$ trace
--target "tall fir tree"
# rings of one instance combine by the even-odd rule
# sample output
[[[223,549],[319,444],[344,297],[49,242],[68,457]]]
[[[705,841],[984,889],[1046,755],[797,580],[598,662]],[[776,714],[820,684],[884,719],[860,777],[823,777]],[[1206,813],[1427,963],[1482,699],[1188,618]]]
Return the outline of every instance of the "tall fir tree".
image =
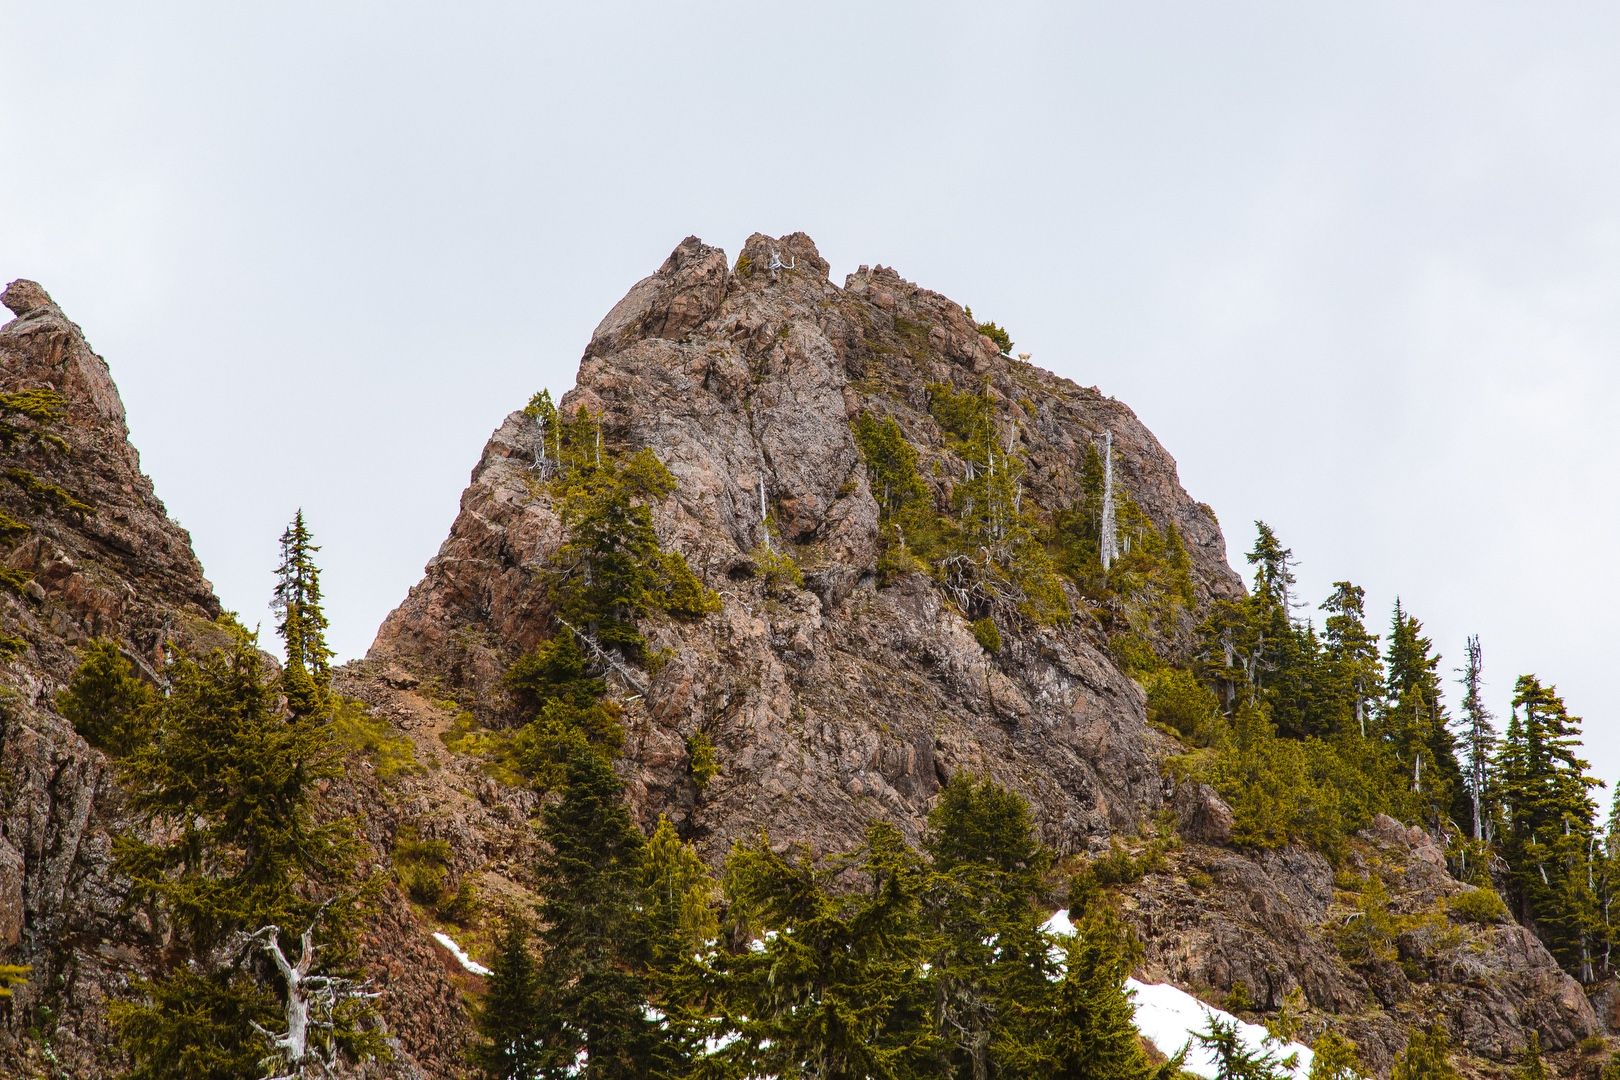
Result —
[[[321,549],[314,543],[300,508],[280,539],[280,561],[276,571],[277,583],[273,593],[272,606],[278,615],[277,630],[285,645],[284,686],[290,708],[298,715],[311,715],[330,703],[330,666],[333,654],[326,642],[327,619],[323,611],[319,569],[313,555]]]
[[[543,811],[541,834],[547,846],[537,868],[537,882],[542,893],[538,1012],[542,1019],[539,1077],[583,1076],[586,1080],[618,1080],[663,1075],[674,1067],[668,1058],[674,1048],[666,1045],[646,1009],[652,994],[647,965],[646,894],[642,878],[645,840],[630,818],[619,779],[603,755],[579,736],[558,742],[561,796]],[[576,1065],[583,1052],[586,1064]]]
[[[27,467],[27,455],[66,451],[69,444],[54,428],[67,417],[67,400],[57,391],[46,388],[27,388],[0,392],[0,454],[4,455],[6,468],[0,469],[0,554],[31,531],[31,526],[8,511],[25,506],[50,513],[84,513],[92,507]],[[31,572],[8,565],[8,561],[0,557],[0,588],[21,594],[31,577]],[[0,627],[0,661],[26,649],[27,642]]]
[[[1354,730],[1366,738],[1371,712],[1383,683],[1383,670],[1378,648],[1378,636],[1369,632],[1365,622],[1365,591],[1348,581],[1334,582],[1334,591],[1319,609],[1326,613],[1323,636],[1324,654],[1325,705],[1332,732]]]
[[[312,1009],[302,1040],[283,1053],[269,1046],[263,1032],[279,1024],[293,990],[267,958],[267,944],[291,954],[305,930],[319,950],[320,966],[309,973],[340,981],[352,976],[362,895],[350,822],[323,819],[316,805],[318,784],[337,773],[338,763],[330,727],[320,720],[283,711],[272,673],[246,630],[230,625],[227,646],[200,658],[178,656],[170,666],[169,694],[151,701],[144,727],[153,735],[117,763],[130,808],[147,830],[115,838],[117,868],[131,879],[131,899],[171,926],[173,966],[136,986],[136,999],[117,1004],[112,1014],[136,1078],[199,1078],[257,1076],[259,1061],[276,1061],[293,1076],[313,1061],[309,1056],[365,1058],[380,1051],[380,1038],[370,1027],[371,1012],[360,998],[332,999],[336,1013]]]
[[[1409,1035],[1408,1044],[1397,1057],[1390,1072],[1390,1080],[1462,1080],[1462,1076],[1452,1062],[1450,1036],[1444,1026],[1437,1021],[1424,1028],[1412,1030]]]
[[[738,1037],[713,1055],[712,1066],[726,1076],[812,1076],[828,1080],[908,1080],[940,1076],[942,1044],[930,1021],[930,1003],[921,960],[924,954],[919,913],[922,870],[919,860],[891,825],[873,824],[861,849],[817,863],[805,850],[777,853],[766,839],[737,848],[728,859],[724,883],[734,939],[759,941],[726,956],[724,1015]]]
[[[1440,827],[1450,820],[1467,820],[1470,811],[1456,754],[1456,745],[1442,697],[1438,668],[1441,658],[1433,652],[1432,640],[1423,635],[1421,622],[1406,612],[1398,598],[1395,604],[1385,660],[1385,698],[1379,721],[1380,733],[1406,771],[1414,806],[1431,827]]]
[[[1153,1077],[1179,1075],[1180,1057],[1161,1069],[1151,1065],[1134,1022],[1134,1006],[1125,981],[1139,952],[1130,933],[1114,913],[1094,882],[1081,875],[1071,883],[1068,911],[1076,932],[1065,944],[1063,973],[1056,987],[1055,999],[1041,1046],[1044,1058],[1036,1068],[1015,1075],[1048,1077],[1052,1080],[1148,1080]]]
[[[1229,713],[1235,713],[1246,696],[1261,701],[1280,734],[1297,738],[1331,733],[1330,705],[1324,698],[1326,657],[1313,628],[1294,619],[1294,557],[1265,522],[1256,521],[1257,541],[1246,557],[1256,572],[1248,598],[1218,603],[1203,626],[1202,673],[1223,690],[1223,701]]]
[[[642,882],[645,894],[643,919],[648,939],[647,960],[650,1004],[661,1015],[660,1036],[668,1046],[666,1065],[672,1075],[703,1056],[708,1040],[724,1034],[717,1023],[718,1001],[711,958],[720,935],[716,907],[718,885],[692,846],[680,838],[668,816],[662,815],[648,840],[642,864]]]
[[[529,1080],[538,1073],[543,1061],[543,1046],[537,1012],[540,986],[536,962],[529,948],[530,928],[522,918],[509,918],[500,931],[484,997],[475,1014],[480,1037],[473,1049],[473,1062],[489,1080]]]
[[[1323,1033],[1312,1047],[1313,1057],[1307,1080],[1361,1080],[1365,1075],[1365,1068],[1352,1041],[1336,1032],[1330,1030]]]
[[[1052,859],[1036,838],[1026,801],[991,781],[960,772],[951,778],[929,818],[925,849],[932,859],[923,890],[926,949],[934,1024],[946,1044],[944,1075],[970,1080],[1038,1074],[1048,1059],[1042,1044],[1051,1027],[1055,970],[1035,905],[1043,874]]]
[[[1589,763],[1580,756],[1580,720],[1570,714],[1555,688],[1543,685],[1533,674],[1518,679],[1508,728],[1497,756],[1498,789],[1505,818],[1500,848],[1510,868],[1513,897],[1521,920],[1532,925],[1564,967],[1588,983],[1595,974],[1594,955],[1601,921],[1596,886],[1593,790],[1600,782],[1589,774]]]
[[[1269,1046],[1252,1047],[1239,1035],[1236,1020],[1223,1020],[1210,1013],[1206,1026],[1192,1035],[1214,1061],[1216,1072],[1215,1080],[1286,1080],[1291,1073],[1281,1057]]]

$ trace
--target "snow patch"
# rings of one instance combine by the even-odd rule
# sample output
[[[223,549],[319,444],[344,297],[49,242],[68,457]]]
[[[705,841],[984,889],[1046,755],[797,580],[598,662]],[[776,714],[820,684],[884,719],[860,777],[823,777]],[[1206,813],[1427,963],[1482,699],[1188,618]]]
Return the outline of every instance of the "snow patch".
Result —
[[[1172,985],[1143,983],[1134,979],[1126,979],[1126,987],[1135,993],[1135,1021],[1143,1036],[1164,1054],[1171,1056],[1193,1040],[1193,1033],[1207,1028],[1211,1017],[1236,1024],[1238,1037],[1253,1050],[1269,1049],[1280,1058],[1298,1055],[1292,1074],[1299,1080],[1305,1080],[1310,1070],[1314,1052],[1298,1042],[1266,1045],[1268,1033],[1263,1026],[1247,1023],[1207,1004]],[[1207,1078],[1216,1078],[1218,1071],[1214,1058],[1200,1045],[1193,1041],[1184,1065],[1186,1070]]]
[[[491,974],[491,970],[475,961],[451,938],[443,932],[434,932],[431,936],[439,944],[449,951],[466,971],[481,976],[487,976]]]
[[[1296,1080],[1307,1080],[1314,1052],[1298,1042],[1266,1044],[1270,1036],[1263,1026],[1247,1023],[1169,984],[1151,984],[1128,978],[1125,987],[1134,994],[1136,1025],[1143,1036],[1166,1056],[1173,1056],[1185,1046],[1190,1047],[1183,1067],[1188,1071],[1212,1080],[1219,1072],[1211,1054],[1194,1040],[1194,1033],[1207,1029],[1211,1018],[1233,1023],[1242,1042],[1253,1050],[1269,1049],[1280,1058],[1298,1055],[1292,1073]],[[1067,910],[1059,910],[1041,927],[1049,936],[1061,938],[1075,935],[1075,929]]]

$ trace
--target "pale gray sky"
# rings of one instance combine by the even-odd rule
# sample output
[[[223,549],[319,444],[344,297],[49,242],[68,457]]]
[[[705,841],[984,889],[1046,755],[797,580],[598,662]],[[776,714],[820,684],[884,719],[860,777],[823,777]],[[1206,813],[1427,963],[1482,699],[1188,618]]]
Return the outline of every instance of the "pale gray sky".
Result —
[[[438,547],[488,431],[539,386],[566,389],[597,319],[687,233],[735,251],[749,232],[809,231],[841,277],[860,263],[884,263],[1006,325],[1039,364],[1129,402],[1178,459],[1187,489],[1216,508],[1240,568],[1258,516],[1299,554],[1304,594],[1319,600],[1338,577],[1365,585],[1380,628],[1398,591],[1454,668],[1470,631],[1483,637],[1492,702],[1504,719],[1514,676],[1533,670],[1565,693],[1605,779],[1620,775],[1613,633],[1620,374],[1620,9],[1611,4],[1356,3],[702,4],[161,3],[6,4],[0,39],[0,278],[37,277],[87,332],[118,378],[147,471],[195,545],[225,604],[264,623],[279,530],[301,504],[320,538],[335,644],[356,656]]]

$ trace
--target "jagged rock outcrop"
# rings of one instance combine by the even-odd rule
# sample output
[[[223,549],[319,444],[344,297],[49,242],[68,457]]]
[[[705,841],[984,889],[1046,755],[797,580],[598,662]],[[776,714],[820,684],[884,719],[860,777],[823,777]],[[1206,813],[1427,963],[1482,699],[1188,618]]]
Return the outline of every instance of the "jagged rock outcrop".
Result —
[[[1364,1040],[1372,1062],[1387,1067],[1412,1023],[1441,1014],[1471,1053],[1507,1060],[1533,1027],[1549,1047],[1565,1049],[1598,1029],[1590,1005],[1531,935],[1510,924],[1402,944],[1414,955],[1383,981],[1344,961],[1332,942],[1343,904],[1327,862],[1302,849],[1249,854],[1229,848],[1232,813],[1209,788],[1160,780],[1160,760],[1176,747],[1146,723],[1142,691],[1112,661],[1101,625],[1083,614],[1067,626],[1014,625],[992,656],[925,575],[879,584],[879,512],[850,425],[862,411],[895,418],[926,464],[951,462],[928,408],[927,385],[984,388],[1027,461],[1027,498],[1050,511],[1080,499],[1079,461],[1088,442],[1111,430],[1120,485],[1160,528],[1174,523],[1190,553],[1198,608],[1242,593],[1212,512],[1182,491],[1172,459],[1123,404],[998,352],[958,305],[883,268],[862,268],[836,288],[810,238],[751,236],[733,268],[723,252],[689,237],[601,321],[562,407],[600,414],[604,439],[626,449],[650,448],[677,478],[676,492],[653,510],[662,544],[679,550],[725,603],[700,624],[658,623],[648,637],[674,657],[638,690],[621,686],[630,736],[625,771],[643,819],[668,811],[711,857],[757,831],[831,850],[851,844],[872,817],[889,818],[915,837],[941,780],[958,768],[987,773],[1029,797],[1047,840],[1062,852],[1093,850],[1142,830],[1161,807],[1175,810],[1185,842],[1165,870],[1128,889],[1130,913],[1146,943],[1142,974],[1216,995],[1238,990],[1264,1008],[1301,988],[1316,1030],[1330,1021]],[[500,684],[505,667],[549,632],[547,587],[539,570],[565,537],[556,507],[534,471],[535,422],[519,410],[506,418],[485,447],[448,538],[421,581],[381,628],[360,680],[380,688],[380,672],[422,680],[493,723],[516,722]],[[1416,850],[1378,833],[1357,842],[1397,869],[1390,896],[1405,910],[1431,908],[1462,887]],[[755,573],[755,554],[769,539],[759,510],[762,487],[780,543],[803,567],[804,589],[773,589]],[[686,739],[700,729],[718,745],[721,774],[700,794],[686,775]]]
[[[879,508],[850,424],[863,412],[894,419],[921,456],[923,481],[941,495],[957,460],[928,407],[930,383],[983,393],[1026,463],[1022,496],[1047,511],[1076,504],[1086,444],[1111,431],[1119,484],[1158,528],[1174,525],[1190,555],[1194,603],[1163,645],[1183,649],[1201,611],[1242,591],[1212,512],[1181,489],[1173,460],[1123,404],[1000,353],[956,304],[881,267],[860,269],[837,288],[809,238],[751,236],[734,267],[721,251],[690,238],[610,312],[594,333],[563,409],[591,409],[611,447],[651,450],[676,477],[675,492],[652,509],[658,534],[723,598],[722,609],[694,623],[653,619],[643,628],[661,664],[615,683],[628,735],[623,771],[643,821],[667,812],[711,859],[759,831],[828,851],[854,843],[872,818],[888,819],[916,838],[941,782],[960,768],[988,774],[1029,797],[1046,840],[1064,854],[1165,841],[1170,810],[1181,835],[1160,866],[1121,892],[1145,946],[1139,975],[1273,1009],[1295,987],[1307,997],[1307,1034],[1330,1023],[1356,1036],[1373,1065],[1387,1067],[1412,1022],[1439,1015],[1470,1054],[1507,1061],[1530,1029],[1565,1053],[1600,1026],[1580,987],[1517,924],[1446,921],[1447,898],[1462,890],[1429,838],[1385,819],[1358,839],[1341,868],[1299,848],[1259,853],[1232,848],[1233,813],[1209,787],[1164,778],[1164,758],[1181,747],[1147,723],[1144,694],[1110,655],[1110,612],[1087,610],[1056,626],[1009,618],[993,654],[927,574],[880,574]],[[153,963],[159,935],[129,911],[111,861],[111,836],[126,826],[106,762],[55,713],[53,702],[91,636],[111,636],[157,682],[170,645],[205,646],[219,609],[188,542],[142,474],[107,367],[37,284],[16,281],[0,297],[19,316],[0,329],[0,388],[53,387],[67,398],[66,450],[16,461],[90,505],[88,512],[51,511],[2,495],[32,530],[0,558],[33,578],[21,596],[0,591],[0,619],[27,647],[0,670],[0,962],[33,964],[34,979],[0,1008],[0,1075],[97,1077],[108,1073],[106,1006]],[[422,580],[384,624],[367,659],[340,672],[337,684],[410,739],[420,768],[384,779],[359,765],[325,791],[328,810],[354,818],[380,872],[403,831],[449,844],[452,878],[476,882],[489,913],[531,904],[539,796],[499,779],[461,747],[474,717],[493,726],[520,721],[501,676],[552,629],[544,565],[566,538],[556,503],[535,469],[535,421],[521,410],[505,418],[484,449],[448,538]],[[431,914],[390,890],[362,943],[399,1056],[364,1076],[457,1076],[471,1031],[464,995],[476,982],[430,939]],[[1351,963],[1335,945],[1356,875],[1380,877],[1401,927],[1396,958]],[[688,740],[700,730],[717,745],[720,774],[701,790],[690,774]],[[761,572],[768,545],[797,561],[803,588]],[[493,921],[463,938],[477,953]]]
[[[998,412],[1018,412],[1028,498],[1043,506],[1067,506],[1079,497],[1078,463],[1088,441],[1111,428],[1122,480],[1156,523],[1175,523],[1190,548],[1200,594],[1229,597],[1238,591],[1214,517],[1180,490],[1173,461],[1123,404],[998,354],[958,306],[883,269],[863,269],[838,289],[808,237],[751,237],[734,274],[721,251],[690,238],[608,314],[596,331],[564,407],[601,413],[605,437],[628,448],[650,447],[676,477],[677,492],[655,511],[659,531],[725,599],[724,609],[698,626],[660,625],[653,640],[675,654],[630,712],[636,801],[649,812],[673,807],[715,851],[759,830],[836,846],[851,842],[876,813],[915,832],[941,779],[958,768],[987,772],[1029,795],[1053,844],[1080,849],[1151,814],[1162,797],[1140,690],[1109,661],[1094,623],[1028,629],[993,658],[976,642],[965,619],[921,576],[886,589],[877,587],[878,512],[850,425],[862,409],[894,417],[923,451],[942,452],[941,435],[927,411],[926,385],[986,386]],[[533,477],[534,421],[516,411],[487,445],[452,531],[424,579],[382,627],[370,658],[440,678],[458,698],[494,714],[501,706],[499,675],[547,631],[545,583],[534,572],[563,537],[555,508]],[[753,574],[752,552],[768,541],[759,508],[761,484],[781,540],[801,563],[807,587],[778,598]],[[700,728],[719,745],[722,775],[700,801],[684,790],[684,740]],[[795,269],[767,270],[774,251]]]
[[[13,449],[0,466],[23,469],[67,491],[89,510],[51,510],[0,484],[0,505],[30,528],[20,540],[0,549],[0,564],[31,576],[21,595],[0,588],[0,629],[27,642],[20,654],[0,662],[0,962],[30,965],[29,981],[0,1003],[0,1076],[92,1078],[114,1074],[106,1006],[127,993],[130,978],[151,973],[163,939],[142,915],[125,909],[126,884],[112,871],[111,836],[130,827],[107,762],[55,711],[54,700],[79,663],[78,649],[95,636],[110,638],[147,677],[160,684],[170,648],[206,649],[217,642],[219,605],[183,530],[168,517],[128,440],[124,410],[106,364],[38,284],[16,280],[0,296],[17,317],[0,328],[0,390],[51,389],[63,396],[67,413],[52,429],[68,443],[64,450],[23,453]],[[389,894],[363,945],[373,977],[389,991],[383,1012],[397,1032],[398,1061],[367,1076],[454,1075],[466,1044],[467,1022],[456,988],[458,979],[403,901]],[[352,811],[378,802],[375,786],[362,774],[332,795]],[[375,831],[374,846],[386,852],[388,815],[372,814],[363,823]]]
[[[1568,1050],[1600,1028],[1579,983],[1565,973],[1530,931],[1506,919],[1482,925],[1448,915],[1448,900],[1469,889],[1446,872],[1444,853],[1427,834],[1381,816],[1359,838],[1337,873],[1319,853],[1293,848],[1249,854],[1207,844],[1191,845],[1174,855],[1170,872],[1149,876],[1125,894],[1125,907],[1146,945],[1140,977],[1230,996],[1268,1012],[1282,1006],[1290,991],[1299,990],[1312,1008],[1310,1035],[1330,1023],[1356,1040],[1364,1060],[1383,1075],[1404,1045],[1410,1028],[1442,1017],[1459,1045],[1482,1057],[1505,1062],[1519,1053],[1532,1030],[1550,1050]],[[1390,897],[1389,913],[1402,922],[1389,957],[1348,963],[1334,944],[1339,933],[1361,916],[1344,887],[1376,874]]]
[[[104,761],[55,713],[52,702],[77,664],[76,648],[95,636],[109,637],[150,674],[161,670],[167,641],[185,639],[220,611],[184,530],[169,520],[128,439],[124,410],[106,365],[38,284],[16,280],[0,296],[17,317],[0,328],[0,388],[50,388],[64,396],[67,414],[53,429],[68,442],[64,451],[13,452],[4,465],[24,468],[89,505],[89,511],[53,511],[10,492],[5,507],[31,530],[0,554],[3,564],[31,576],[21,596],[0,590],[0,626],[28,643],[19,656],[0,664],[0,774],[0,959],[33,965],[32,978],[4,1007],[4,1037],[0,1037],[0,1071],[22,1076],[26,1058],[49,1050],[68,1072],[92,1076],[103,1034],[101,1008],[111,988],[134,966],[139,943],[149,937],[121,907],[121,890],[110,870],[110,833],[116,813]],[[39,1023],[38,1042],[22,1037]]]

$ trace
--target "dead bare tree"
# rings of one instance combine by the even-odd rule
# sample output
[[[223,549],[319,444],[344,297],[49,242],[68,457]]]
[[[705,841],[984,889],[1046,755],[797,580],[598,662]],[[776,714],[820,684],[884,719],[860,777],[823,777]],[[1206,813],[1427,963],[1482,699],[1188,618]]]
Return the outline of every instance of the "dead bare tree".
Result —
[[[340,1006],[351,1001],[373,1000],[381,995],[368,989],[368,983],[338,976],[311,973],[317,951],[313,942],[314,924],[301,933],[298,961],[290,961],[280,946],[281,927],[271,924],[243,936],[239,946],[242,951],[257,948],[271,960],[284,985],[284,1031],[278,1034],[254,1022],[252,1027],[270,1043],[270,1052],[261,1063],[267,1070],[279,1070],[270,1080],[302,1080],[335,1076],[337,1064],[336,1015]]]
[[[1119,556],[1112,461],[1112,430],[1104,432],[1104,483],[1099,544],[1101,566],[1106,574]]]

